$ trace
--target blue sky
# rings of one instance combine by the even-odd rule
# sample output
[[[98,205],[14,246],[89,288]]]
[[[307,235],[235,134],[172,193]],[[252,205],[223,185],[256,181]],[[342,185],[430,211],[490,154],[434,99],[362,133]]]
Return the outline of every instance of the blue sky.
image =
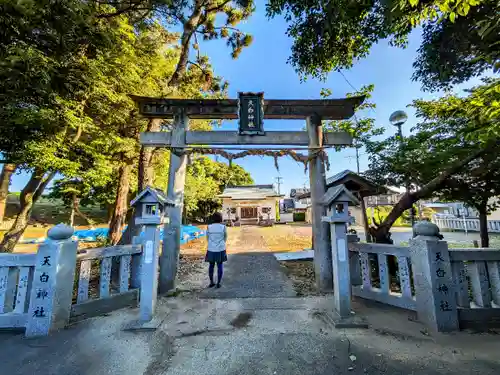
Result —
[[[331,88],[334,98],[342,97],[353,90],[340,73],[331,73],[326,82],[311,80],[301,83],[298,76],[290,65],[286,63],[292,42],[285,34],[287,23],[281,19],[268,20],[265,15],[264,0],[257,0],[257,12],[240,28],[253,35],[254,40],[251,46],[245,49],[237,60],[230,58],[230,51],[223,41],[215,41],[205,42],[200,45],[201,52],[210,56],[215,72],[229,82],[229,93],[231,98],[236,98],[239,91],[264,91],[266,99],[318,99],[321,88]],[[356,63],[353,69],[344,71],[344,75],[355,88],[368,84],[375,84],[373,99],[377,106],[374,113],[370,111],[369,115],[375,117],[377,125],[385,127],[387,136],[396,130],[388,122],[388,118],[393,111],[404,108],[410,117],[402,129],[406,135],[416,120],[412,109],[406,107],[414,98],[437,98],[439,93],[421,93],[420,84],[411,81],[412,67],[420,41],[420,32],[415,32],[410,37],[409,48],[401,49],[391,47],[384,41],[373,47],[369,57]],[[283,177],[282,193],[288,193],[292,187],[303,187],[308,182],[308,174],[304,174],[303,167],[288,157],[279,158],[280,172],[275,170],[273,158],[253,156],[235,161],[250,172],[257,184],[271,184],[277,176]],[[334,174],[345,169],[356,170],[356,161],[354,157],[354,150],[349,149],[341,152],[329,151],[330,166],[327,176]],[[303,121],[274,120],[265,120],[265,130],[301,130],[305,125]],[[27,175],[21,174],[13,177],[10,191],[20,191],[27,180]],[[237,130],[237,122],[228,121],[221,126],[225,130]],[[360,158],[361,172],[368,167],[368,161],[363,152]],[[474,81],[465,86],[470,87]]]

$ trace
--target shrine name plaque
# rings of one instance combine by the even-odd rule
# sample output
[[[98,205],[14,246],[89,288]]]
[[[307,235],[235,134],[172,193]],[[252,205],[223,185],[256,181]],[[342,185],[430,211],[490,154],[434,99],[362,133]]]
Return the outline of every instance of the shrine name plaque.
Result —
[[[264,116],[264,92],[256,93],[246,93],[240,92],[238,95],[238,105],[239,127],[239,135],[265,135],[263,124]]]

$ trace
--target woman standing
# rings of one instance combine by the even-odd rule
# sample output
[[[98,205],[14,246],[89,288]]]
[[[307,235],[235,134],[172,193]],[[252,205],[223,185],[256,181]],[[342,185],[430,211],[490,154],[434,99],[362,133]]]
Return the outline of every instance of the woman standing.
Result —
[[[207,236],[208,246],[205,261],[209,263],[209,274],[210,282],[209,287],[215,287],[220,288],[223,274],[223,262],[227,261],[226,248],[227,232],[225,224],[223,224],[222,214],[217,212],[213,215],[212,222],[208,227],[207,232]],[[214,269],[217,262],[217,285],[214,281]]]

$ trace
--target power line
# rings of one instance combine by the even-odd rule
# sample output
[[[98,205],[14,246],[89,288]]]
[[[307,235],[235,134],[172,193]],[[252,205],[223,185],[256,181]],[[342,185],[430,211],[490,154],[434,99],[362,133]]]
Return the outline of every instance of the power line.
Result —
[[[337,72],[340,73],[343,78],[346,82],[353,90],[357,92],[358,90],[348,79],[343,72],[339,69],[337,69]],[[369,108],[376,116],[376,113],[374,109],[370,107]],[[357,123],[357,118],[356,121]]]
[[[344,79],[353,90],[358,91],[356,87],[351,83],[340,69],[337,69],[337,73],[338,71]]]

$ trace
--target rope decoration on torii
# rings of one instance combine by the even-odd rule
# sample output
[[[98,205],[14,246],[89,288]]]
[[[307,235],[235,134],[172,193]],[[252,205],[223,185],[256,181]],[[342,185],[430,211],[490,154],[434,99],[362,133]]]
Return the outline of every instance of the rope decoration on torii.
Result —
[[[323,162],[327,170],[329,171],[330,167],[328,156],[325,150],[321,148],[311,150],[311,155],[306,155],[298,153],[291,149],[272,150],[262,149],[250,149],[236,153],[232,153],[222,149],[216,149],[202,147],[198,148],[191,148],[176,152],[176,154],[181,155],[201,154],[202,155],[218,155],[223,157],[229,161],[229,166],[231,166],[233,160],[249,156],[264,156],[273,157],[274,159],[275,168],[279,171],[278,157],[288,156],[295,160],[295,161],[304,165],[304,171],[306,174],[308,167],[308,162],[316,158],[320,158]]]

